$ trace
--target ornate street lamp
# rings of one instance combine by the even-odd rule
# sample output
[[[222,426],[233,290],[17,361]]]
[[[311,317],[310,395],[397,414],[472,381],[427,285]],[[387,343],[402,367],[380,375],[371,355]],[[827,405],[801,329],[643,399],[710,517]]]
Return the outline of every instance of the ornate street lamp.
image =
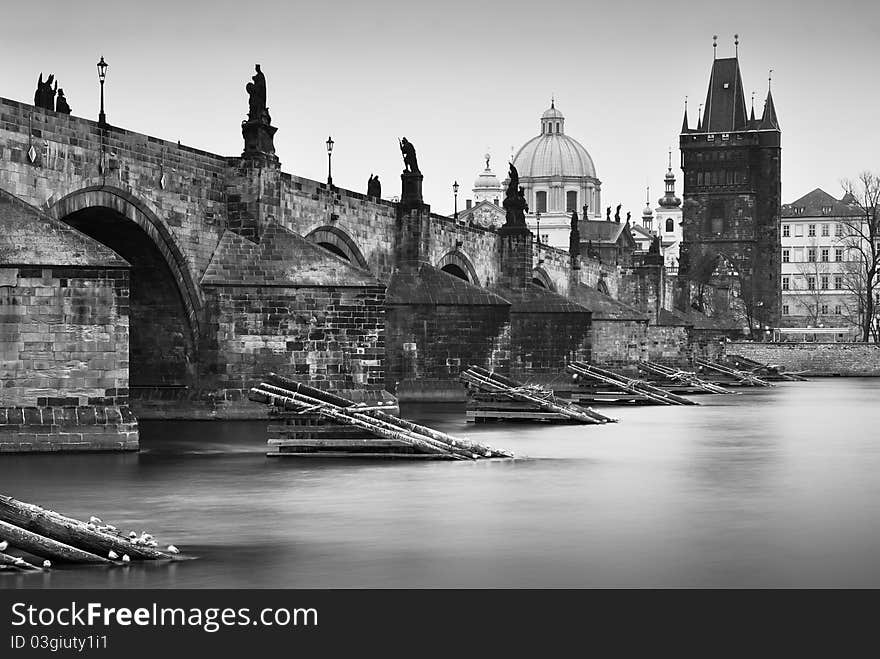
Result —
[[[328,186],[333,186],[332,177],[331,160],[334,143],[333,138],[329,136],[326,142],[326,146],[328,155]]]
[[[104,85],[108,68],[109,68],[102,55],[99,62],[97,64],[98,75],[100,83],[100,101],[99,124],[106,125],[106,118],[104,106]]]
[[[458,220],[457,200],[457,196],[459,188],[459,184],[455,180],[452,187],[454,195],[454,219]]]

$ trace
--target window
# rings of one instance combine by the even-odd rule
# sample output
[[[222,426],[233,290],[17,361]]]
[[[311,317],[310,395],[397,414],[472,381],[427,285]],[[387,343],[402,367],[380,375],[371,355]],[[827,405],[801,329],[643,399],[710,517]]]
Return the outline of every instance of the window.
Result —
[[[674,223],[672,218],[671,217],[666,219],[665,229],[667,233],[671,233],[674,232]]]
[[[788,249],[783,249],[782,252],[782,262],[787,264],[790,260],[790,250]]]
[[[835,248],[835,261],[842,261],[843,259],[843,249],[841,248]]]
[[[558,122],[556,122],[556,132],[557,134],[560,133],[560,123]]]
[[[547,191],[537,191],[535,198],[536,208],[536,212],[546,213],[547,209]]]
[[[829,249],[827,248],[822,248],[821,251],[821,261],[824,262],[828,262],[829,260]]]
[[[790,278],[787,276],[783,276],[782,279],[782,290],[789,290],[790,282]]]
[[[834,314],[836,315],[840,315],[842,314],[842,310],[840,305],[836,305],[835,307]]]
[[[548,244],[549,240],[549,234],[542,234],[541,239],[542,241],[545,245]]]
[[[578,204],[577,196],[578,196],[577,191],[568,191],[566,194],[566,211],[570,213],[577,210]]]
[[[843,230],[843,225],[839,224],[835,224],[835,235],[836,237],[840,237],[844,235]]]
[[[698,172],[697,175],[697,185],[700,186],[704,185],[704,176],[703,172]]]
[[[828,310],[829,308],[827,304],[822,304],[821,307],[821,313],[822,315],[826,315],[828,314]]]
[[[803,249],[801,248],[796,248],[794,249],[793,260],[795,262],[803,262]]]
[[[785,237],[789,237],[790,235],[790,225],[785,223],[782,227],[782,236]]]
[[[811,237],[815,237],[816,233],[816,225],[814,224],[809,224],[808,227],[808,236]]]
[[[829,288],[829,276],[823,274],[820,278],[820,283],[821,289],[826,290]]]
[[[808,276],[807,279],[807,289],[810,290],[815,290],[816,288],[816,280],[815,276]]]
[[[789,315],[789,305],[783,305],[782,308],[782,314],[785,315]]]
[[[807,261],[810,262],[815,262],[816,260],[816,248],[808,248],[807,255]]]
[[[803,225],[801,224],[795,224],[795,236],[798,237],[802,237],[803,235]]]
[[[828,237],[830,234],[830,228],[828,223],[823,223],[821,226],[821,235],[824,237]]]
[[[839,290],[843,288],[843,277],[840,275],[835,275],[834,278],[834,288]]]

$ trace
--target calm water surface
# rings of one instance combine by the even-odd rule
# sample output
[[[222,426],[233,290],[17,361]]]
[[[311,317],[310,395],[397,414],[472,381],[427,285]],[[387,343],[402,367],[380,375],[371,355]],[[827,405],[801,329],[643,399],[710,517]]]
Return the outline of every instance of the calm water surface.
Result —
[[[467,426],[461,406],[405,407],[405,413],[440,428],[514,450],[519,459],[476,463],[325,461],[265,458],[265,425],[257,422],[142,422],[140,454],[0,456],[0,491],[85,519],[93,514],[127,529],[147,530],[200,559],[168,565],[61,569],[37,576],[0,576],[0,587],[220,587],[263,588],[331,587],[880,586],[880,379],[837,379],[785,384],[736,396],[700,396],[701,407],[612,408],[621,423],[603,427]]]

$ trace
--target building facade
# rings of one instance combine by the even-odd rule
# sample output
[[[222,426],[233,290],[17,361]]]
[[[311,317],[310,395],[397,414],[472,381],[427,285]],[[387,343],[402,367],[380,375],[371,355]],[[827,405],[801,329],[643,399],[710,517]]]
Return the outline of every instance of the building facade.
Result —
[[[565,118],[553,101],[540,120],[541,133],[521,146],[514,160],[529,208],[526,219],[529,227],[546,244],[568,250],[571,212],[577,211],[581,219],[600,219],[602,215],[601,206],[601,183],[598,178],[593,160],[582,144],[565,133]],[[581,214],[586,207],[586,218]]]
[[[686,110],[680,138],[681,162],[684,175],[682,234],[679,265],[680,280],[689,284],[681,289],[690,299],[678,301],[690,305],[694,285],[725,283],[718,278],[728,278],[731,289],[737,291],[738,309],[750,331],[757,328],[766,331],[778,325],[781,317],[781,258],[780,237],[781,187],[781,133],[770,89],[760,120],[747,114],[738,57],[713,60],[704,112],[695,129],[689,127]]]
[[[859,309],[857,296],[853,290],[859,267],[855,253],[846,245],[850,241],[848,227],[862,215],[861,209],[843,199],[839,200],[818,188],[782,208],[781,243],[781,326],[789,328],[827,329],[838,328],[838,334],[848,337],[857,333]]]

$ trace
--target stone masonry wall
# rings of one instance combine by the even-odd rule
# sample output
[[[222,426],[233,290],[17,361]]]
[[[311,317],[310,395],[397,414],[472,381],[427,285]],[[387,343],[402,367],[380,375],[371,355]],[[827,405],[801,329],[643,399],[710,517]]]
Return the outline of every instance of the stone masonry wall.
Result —
[[[128,408],[128,274],[126,269],[94,269],[75,267],[0,267],[0,445],[0,451],[54,451],[59,450],[138,449],[137,423]]]
[[[779,365],[789,372],[803,372],[808,376],[880,376],[880,344],[862,343],[772,343],[732,342],[726,344],[727,353],[737,355],[769,365]]]

